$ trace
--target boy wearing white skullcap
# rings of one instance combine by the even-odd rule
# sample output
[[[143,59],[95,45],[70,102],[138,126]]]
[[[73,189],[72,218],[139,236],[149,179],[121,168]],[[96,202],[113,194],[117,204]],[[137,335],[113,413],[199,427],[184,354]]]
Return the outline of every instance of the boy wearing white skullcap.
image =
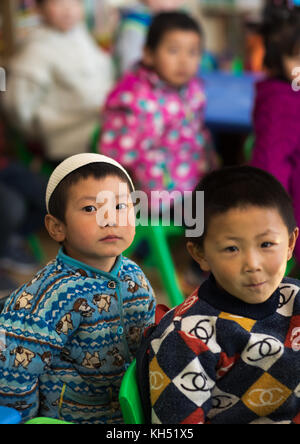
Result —
[[[134,189],[131,179],[125,169],[114,160],[102,155],[85,153],[68,158],[57,167],[50,178],[46,195],[47,215],[45,221],[50,236],[61,244],[57,257],[47,265],[29,282],[13,293],[9,298],[0,317],[0,329],[6,342],[0,351],[0,405],[10,405],[20,410],[23,421],[38,416],[57,418],[76,423],[123,423],[118,398],[121,380],[139,345],[143,330],[153,322],[155,307],[155,298],[149,282],[137,264],[122,256],[133,240],[135,232],[132,203],[130,194]]]

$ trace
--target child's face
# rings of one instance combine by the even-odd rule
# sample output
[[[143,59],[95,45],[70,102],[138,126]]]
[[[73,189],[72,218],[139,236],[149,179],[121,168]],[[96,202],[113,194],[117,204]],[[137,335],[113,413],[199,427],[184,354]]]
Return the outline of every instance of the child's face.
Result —
[[[171,10],[176,9],[179,7],[183,4],[184,0],[144,0],[144,4],[146,4],[150,10],[156,13],[156,12],[161,11],[167,11]]]
[[[63,32],[69,31],[81,21],[83,17],[83,9],[81,0],[46,0],[40,9],[43,16],[47,24],[56,29]]]
[[[158,47],[153,51],[145,49],[144,61],[146,65],[152,67],[163,80],[175,87],[180,87],[185,85],[190,79],[196,75],[201,58],[201,39],[199,35],[193,31],[174,30],[165,33]]]
[[[280,283],[284,275],[287,262],[291,257],[298,234],[298,228],[290,237],[286,226],[277,209],[250,206],[245,208],[228,210],[230,211],[216,216],[210,221],[203,249],[196,258],[203,270],[212,272],[218,285],[237,298],[249,304],[263,303],[271,296]],[[188,250],[192,253],[190,244]]]
[[[122,179],[116,176],[108,176],[101,179],[91,177],[81,180],[69,188],[68,199],[65,216],[65,223],[60,222],[60,235],[54,239],[63,243],[66,253],[71,257],[103,271],[110,271],[114,264],[116,257],[129,247],[134,238],[135,232],[132,203],[128,186]]]

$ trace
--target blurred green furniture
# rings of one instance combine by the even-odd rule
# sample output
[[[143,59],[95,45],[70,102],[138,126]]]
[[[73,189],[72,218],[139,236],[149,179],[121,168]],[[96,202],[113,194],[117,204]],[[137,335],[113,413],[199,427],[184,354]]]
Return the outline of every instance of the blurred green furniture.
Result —
[[[156,268],[160,275],[162,284],[166,292],[171,307],[181,304],[184,300],[183,294],[180,288],[174,264],[168,242],[168,236],[183,236],[184,231],[182,227],[172,225],[168,226],[164,226],[160,223],[156,225],[147,224],[150,221],[145,221],[145,223],[136,227],[136,235],[133,243],[123,254],[126,256],[130,256],[141,241],[145,241],[148,243],[150,250],[150,255],[147,259],[149,263],[153,264]]]
[[[72,424],[72,423],[61,420],[51,418],[43,417],[38,417],[27,421],[25,424]]]
[[[136,374],[136,359],[130,365],[127,370],[122,380],[119,395],[119,400],[125,424],[145,424],[145,419],[143,409],[139,393]]]

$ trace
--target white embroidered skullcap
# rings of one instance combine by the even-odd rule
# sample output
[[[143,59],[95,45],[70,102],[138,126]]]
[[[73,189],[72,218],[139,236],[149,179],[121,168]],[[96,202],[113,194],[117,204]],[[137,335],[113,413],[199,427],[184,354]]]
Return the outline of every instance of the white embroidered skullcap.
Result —
[[[46,208],[49,213],[49,202],[52,195],[54,191],[59,184],[67,175],[81,167],[93,163],[104,163],[113,165],[120,169],[124,173],[128,179],[134,191],[134,186],[132,181],[129,175],[125,169],[118,162],[111,158],[100,154],[94,153],[83,153],[74,155],[66,159],[61,163],[57,166],[50,177],[47,187],[46,192]]]

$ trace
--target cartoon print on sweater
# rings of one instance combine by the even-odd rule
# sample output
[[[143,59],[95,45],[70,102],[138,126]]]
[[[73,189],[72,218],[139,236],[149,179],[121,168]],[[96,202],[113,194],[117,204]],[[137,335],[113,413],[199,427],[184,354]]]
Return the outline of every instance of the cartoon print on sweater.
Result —
[[[95,309],[94,309],[88,305],[87,300],[82,298],[80,298],[76,300],[74,304],[73,309],[75,312],[80,313],[81,316],[86,317],[91,317],[95,311]]]
[[[124,281],[128,283],[128,285],[127,290],[132,293],[133,293],[137,292],[139,288],[142,288],[148,291],[149,291],[149,287],[145,278],[142,274],[137,274],[137,275],[139,282],[139,283],[136,282],[132,280],[132,279],[129,275],[125,275],[124,280]]]
[[[139,280],[141,283],[141,287],[148,291],[149,291],[149,287],[145,278],[146,277],[141,274],[138,274],[137,276]]]
[[[46,370],[50,368],[51,360],[52,360],[52,356],[51,352],[47,351],[49,352],[44,352],[41,356],[39,353],[39,355],[41,359],[45,364],[44,370]]]
[[[73,330],[74,327],[72,322],[71,313],[67,313],[67,314],[63,316],[56,326],[56,330],[59,335],[62,333],[66,335],[68,335],[69,330]]]
[[[136,293],[139,289],[140,288],[144,288],[145,290],[149,290],[148,287],[146,280],[147,279],[142,279],[142,275],[140,274],[139,273],[138,278],[140,282],[139,285],[137,282],[133,281],[131,277],[127,275],[124,277],[124,281],[128,283],[127,291],[128,291],[131,293]]]
[[[123,366],[125,362],[125,358],[119,353],[119,349],[116,347],[114,347],[112,351],[108,351],[107,354],[114,357],[113,365],[118,366],[116,367],[121,367]]]
[[[86,368],[93,369],[99,369],[106,361],[106,359],[102,359],[101,361],[98,351],[93,354],[87,352],[83,361],[82,362],[82,366]]]
[[[14,306],[14,310],[28,309],[28,310],[32,308],[32,305],[30,301],[32,300],[34,296],[31,294],[25,291],[17,298],[15,305]]]
[[[35,358],[36,354],[30,350],[26,348],[21,346],[18,346],[10,352],[10,355],[15,355],[15,357],[14,366],[18,368],[20,366],[21,366],[25,369],[27,369],[29,365],[32,361]]]
[[[116,293],[112,294],[114,295],[104,294],[96,294],[93,298],[93,302],[98,308],[99,313],[102,314],[103,311],[108,312],[109,312],[112,300],[112,298],[118,299]]]
[[[125,275],[124,280],[124,281],[128,283],[128,285],[127,289],[130,293],[134,293],[138,291],[139,287],[139,285],[134,281],[132,279],[129,275]]]
[[[7,404],[7,407],[16,409],[16,410],[21,412],[26,410],[32,406],[32,404],[27,403],[24,401],[17,401],[16,403],[12,404]]]

